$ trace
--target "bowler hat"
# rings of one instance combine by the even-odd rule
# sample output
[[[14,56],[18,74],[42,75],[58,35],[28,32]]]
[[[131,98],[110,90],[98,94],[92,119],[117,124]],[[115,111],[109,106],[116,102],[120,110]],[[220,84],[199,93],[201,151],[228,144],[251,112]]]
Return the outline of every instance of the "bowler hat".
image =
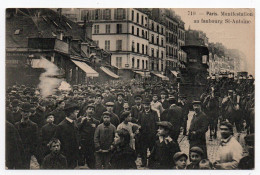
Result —
[[[199,147],[195,146],[191,148],[190,151],[190,152],[194,152],[201,155],[202,157],[204,155],[204,151]]]
[[[73,112],[74,110],[78,110],[79,108],[79,106],[74,103],[70,102],[66,104],[64,110],[67,112]]]
[[[173,160],[177,161],[182,157],[184,156],[187,160],[188,158],[187,154],[186,154],[183,152],[178,152],[174,154],[173,159]]]
[[[169,130],[171,130],[173,126],[172,125],[170,122],[166,121],[160,121],[162,122],[157,122],[157,125]]]
[[[122,92],[118,92],[117,94],[117,98],[120,94],[123,98],[124,97],[124,93]]]

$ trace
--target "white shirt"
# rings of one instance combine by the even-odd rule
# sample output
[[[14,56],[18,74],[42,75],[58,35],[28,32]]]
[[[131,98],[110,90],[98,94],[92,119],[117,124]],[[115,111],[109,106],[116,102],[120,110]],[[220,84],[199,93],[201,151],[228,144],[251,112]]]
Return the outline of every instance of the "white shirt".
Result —
[[[242,158],[243,150],[243,149],[239,142],[232,136],[230,136],[230,137],[226,139],[222,139],[221,143],[218,149],[217,159],[222,165],[224,170],[225,169],[236,169],[241,158]]]

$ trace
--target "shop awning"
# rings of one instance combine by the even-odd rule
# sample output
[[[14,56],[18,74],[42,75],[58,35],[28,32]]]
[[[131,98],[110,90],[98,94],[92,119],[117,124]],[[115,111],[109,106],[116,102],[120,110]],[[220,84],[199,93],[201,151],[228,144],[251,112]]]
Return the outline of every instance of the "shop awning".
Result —
[[[176,71],[171,71],[172,74],[177,77],[178,76],[178,72]]]
[[[117,79],[120,77],[114,73],[107,68],[102,66],[101,65],[100,69],[110,76]]]
[[[163,80],[169,81],[169,78],[161,74],[157,73],[152,73]]]
[[[143,77],[150,77],[150,72],[146,72],[138,71],[133,71],[136,73],[142,76]]]
[[[97,72],[84,62],[73,60],[72,60],[77,66],[85,72],[87,77],[98,77],[99,75]]]

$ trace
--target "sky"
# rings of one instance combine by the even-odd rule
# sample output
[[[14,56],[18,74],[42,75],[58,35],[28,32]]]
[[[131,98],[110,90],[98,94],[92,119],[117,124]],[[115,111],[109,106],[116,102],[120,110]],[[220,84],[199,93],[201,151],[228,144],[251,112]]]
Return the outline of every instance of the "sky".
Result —
[[[209,37],[209,42],[220,42],[229,49],[237,49],[244,53],[245,55],[244,61],[241,65],[241,71],[248,71],[250,74],[255,75],[255,16],[239,16],[241,17],[235,16],[221,16],[221,12],[246,12],[255,14],[253,9],[234,9],[220,8],[216,9],[204,8],[198,9],[192,8],[194,9],[182,8],[175,8],[174,10],[176,14],[180,16],[185,23],[185,29],[189,28],[195,30],[200,30],[207,34],[208,39]],[[225,19],[236,20],[242,20],[244,19],[252,21],[248,24],[241,24],[225,23]],[[217,23],[201,23],[201,19],[207,20],[211,19],[212,20],[223,20],[223,24]],[[215,12],[218,16],[210,16]],[[199,20],[199,23],[194,23],[194,20]]]

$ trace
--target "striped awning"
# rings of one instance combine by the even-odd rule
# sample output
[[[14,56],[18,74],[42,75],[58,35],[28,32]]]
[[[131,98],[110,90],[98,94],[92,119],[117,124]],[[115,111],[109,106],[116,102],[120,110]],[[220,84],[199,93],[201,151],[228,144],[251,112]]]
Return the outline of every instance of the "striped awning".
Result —
[[[117,75],[113,72],[108,69],[108,68],[101,66],[100,69],[108,75],[114,78],[118,79],[120,77]]]
[[[176,71],[171,71],[172,74],[177,77],[178,76],[178,72]]]
[[[85,72],[87,77],[98,77],[99,75],[99,73],[98,73],[92,68],[84,62],[73,60],[72,59],[73,63],[74,63],[81,69]]]
[[[150,77],[150,72],[146,72],[138,71],[133,71],[136,73],[142,76],[143,77]]]

